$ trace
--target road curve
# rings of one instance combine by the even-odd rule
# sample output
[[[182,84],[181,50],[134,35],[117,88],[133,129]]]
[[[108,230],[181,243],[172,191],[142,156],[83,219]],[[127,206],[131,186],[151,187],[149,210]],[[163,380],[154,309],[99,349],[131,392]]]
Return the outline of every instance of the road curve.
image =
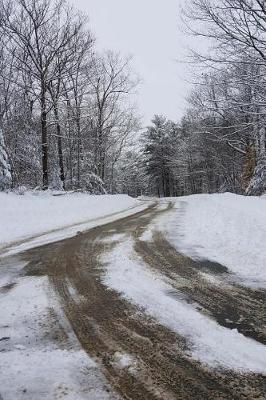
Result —
[[[227,285],[222,287],[212,285],[202,278],[200,272],[207,270],[219,275],[228,273],[224,267],[208,262],[197,262],[177,252],[160,231],[154,232],[152,241],[147,242],[140,237],[152,221],[162,213],[171,212],[172,205],[170,201],[168,206],[164,211],[156,204],[141,212],[79,234],[72,238],[27,251],[20,256],[28,263],[21,273],[32,276],[47,275],[60,301],[62,308],[82,346],[89,355],[96,358],[113,389],[124,399],[140,400],[159,399],[169,400],[180,399],[266,399],[266,381],[264,376],[257,374],[245,375],[227,371],[210,369],[196,361],[185,356],[186,340],[150,318],[132,304],[104,285],[101,278],[105,267],[101,261],[101,257],[108,249],[115,248],[121,234],[130,236],[134,243],[134,249],[151,269],[167,276],[173,288],[173,296],[183,293],[184,301],[196,303],[200,312],[216,320],[219,324],[228,328],[236,328],[246,336],[252,338],[261,343],[266,344],[266,326],[265,291],[252,290],[236,284]],[[117,354],[131,354],[137,362],[137,369],[122,368],[117,361]]]

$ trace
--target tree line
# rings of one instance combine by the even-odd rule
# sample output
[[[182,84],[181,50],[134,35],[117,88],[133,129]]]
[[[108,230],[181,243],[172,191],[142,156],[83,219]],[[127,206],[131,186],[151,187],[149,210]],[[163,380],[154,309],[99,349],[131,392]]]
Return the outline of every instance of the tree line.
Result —
[[[136,76],[131,72],[130,61],[110,51],[99,55],[95,49],[95,41],[84,16],[70,7],[65,1],[39,0],[0,0],[0,64],[0,167],[2,164],[2,180],[13,186],[23,184],[32,187],[60,187],[64,189],[82,189],[94,193],[127,193],[134,196],[143,195],[172,196],[229,191],[242,194],[258,195],[266,192],[266,84],[266,2],[258,0],[189,0],[184,7],[183,14],[185,25],[196,40],[205,40],[204,52],[192,51],[190,60],[200,68],[195,84],[188,99],[188,109],[180,122],[174,122],[161,115],[155,116],[151,124],[143,133],[139,133],[140,123],[135,110],[130,104],[130,95],[138,83]]]
[[[164,196],[229,191],[242,194],[259,195],[266,192],[266,33],[266,2],[259,0],[191,0],[186,2],[183,11],[184,21],[189,32],[195,39],[195,43],[203,42],[204,52],[191,51],[189,61],[200,68],[196,76],[194,88],[188,99],[188,110],[178,125],[161,116],[156,116],[144,136],[143,150],[144,166],[153,193]]]
[[[50,187],[66,189],[82,189],[97,193],[115,190],[115,166],[125,145],[129,139],[140,127],[130,96],[138,81],[137,77],[131,72],[130,60],[110,51],[100,54],[96,51],[94,37],[90,30],[87,18],[63,0],[0,0],[0,160],[2,185],[14,187],[21,185],[46,189]]]

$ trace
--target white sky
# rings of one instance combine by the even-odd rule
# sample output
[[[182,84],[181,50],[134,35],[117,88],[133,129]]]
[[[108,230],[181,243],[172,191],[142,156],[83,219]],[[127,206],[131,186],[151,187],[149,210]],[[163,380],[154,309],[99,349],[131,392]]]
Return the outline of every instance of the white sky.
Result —
[[[189,91],[187,68],[186,64],[176,62],[184,57],[185,51],[185,44],[188,40],[180,30],[180,6],[184,0],[73,0],[74,6],[89,15],[91,28],[97,39],[97,45],[99,49],[112,49],[120,52],[124,55],[133,55],[133,67],[142,79],[142,83],[138,90],[137,102],[144,124],[148,124],[154,114],[165,114],[169,119],[178,120],[182,116],[186,105],[185,98]]]

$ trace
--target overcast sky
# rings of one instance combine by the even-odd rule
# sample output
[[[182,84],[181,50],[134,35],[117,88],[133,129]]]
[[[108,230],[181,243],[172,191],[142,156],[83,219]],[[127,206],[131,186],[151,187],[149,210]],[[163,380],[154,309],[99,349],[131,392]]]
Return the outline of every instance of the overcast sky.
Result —
[[[187,39],[180,31],[180,6],[183,0],[74,0],[75,6],[88,14],[90,19],[90,24],[97,39],[97,45],[99,49],[111,49],[120,51],[124,55],[132,54],[134,58],[133,63],[134,69],[141,77],[142,83],[138,90],[137,100],[140,112],[143,116],[143,123],[147,125],[154,114],[165,114],[169,119],[178,120],[182,116],[186,105],[185,98],[188,93],[189,85],[185,82],[188,78],[187,66],[175,60],[183,58]]]

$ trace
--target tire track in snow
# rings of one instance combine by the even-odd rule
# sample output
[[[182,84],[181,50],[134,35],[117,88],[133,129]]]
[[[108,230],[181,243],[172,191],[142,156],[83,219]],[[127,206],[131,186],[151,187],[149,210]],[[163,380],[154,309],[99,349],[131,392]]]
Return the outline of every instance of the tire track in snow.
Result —
[[[99,227],[70,239],[27,252],[23,255],[30,262],[25,272],[30,275],[48,275],[52,284],[57,292],[63,309],[84,349],[101,363],[104,373],[115,390],[125,399],[168,399],[246,399],[265,398],[265,378],[258,374],[241,374],[231,371],[213,370],[186,356],[188,344],[184,338],[164,327],[154,320],[149,318],[138,308],[121,297],[119,293],[108,289],[102,281],[107,267],[101,261],[101,257],[117,245],[117,234],[135,238],[138,244],[138,239],[152,220],[164,210],[157,210],[155,206],[133,216]],[[192,278],[183,267],[183,277],[179,274],[175,275],[176,281],[187,282]],[[160,258],[160,274],[171,270],[171,265],[162,263]],[[195,279],[199,276],[202,267],[198,266],[197,272],[193,273]],[[158,268],[153,261],[149,267]],[[211,283],[206,281],[207,287]]]

